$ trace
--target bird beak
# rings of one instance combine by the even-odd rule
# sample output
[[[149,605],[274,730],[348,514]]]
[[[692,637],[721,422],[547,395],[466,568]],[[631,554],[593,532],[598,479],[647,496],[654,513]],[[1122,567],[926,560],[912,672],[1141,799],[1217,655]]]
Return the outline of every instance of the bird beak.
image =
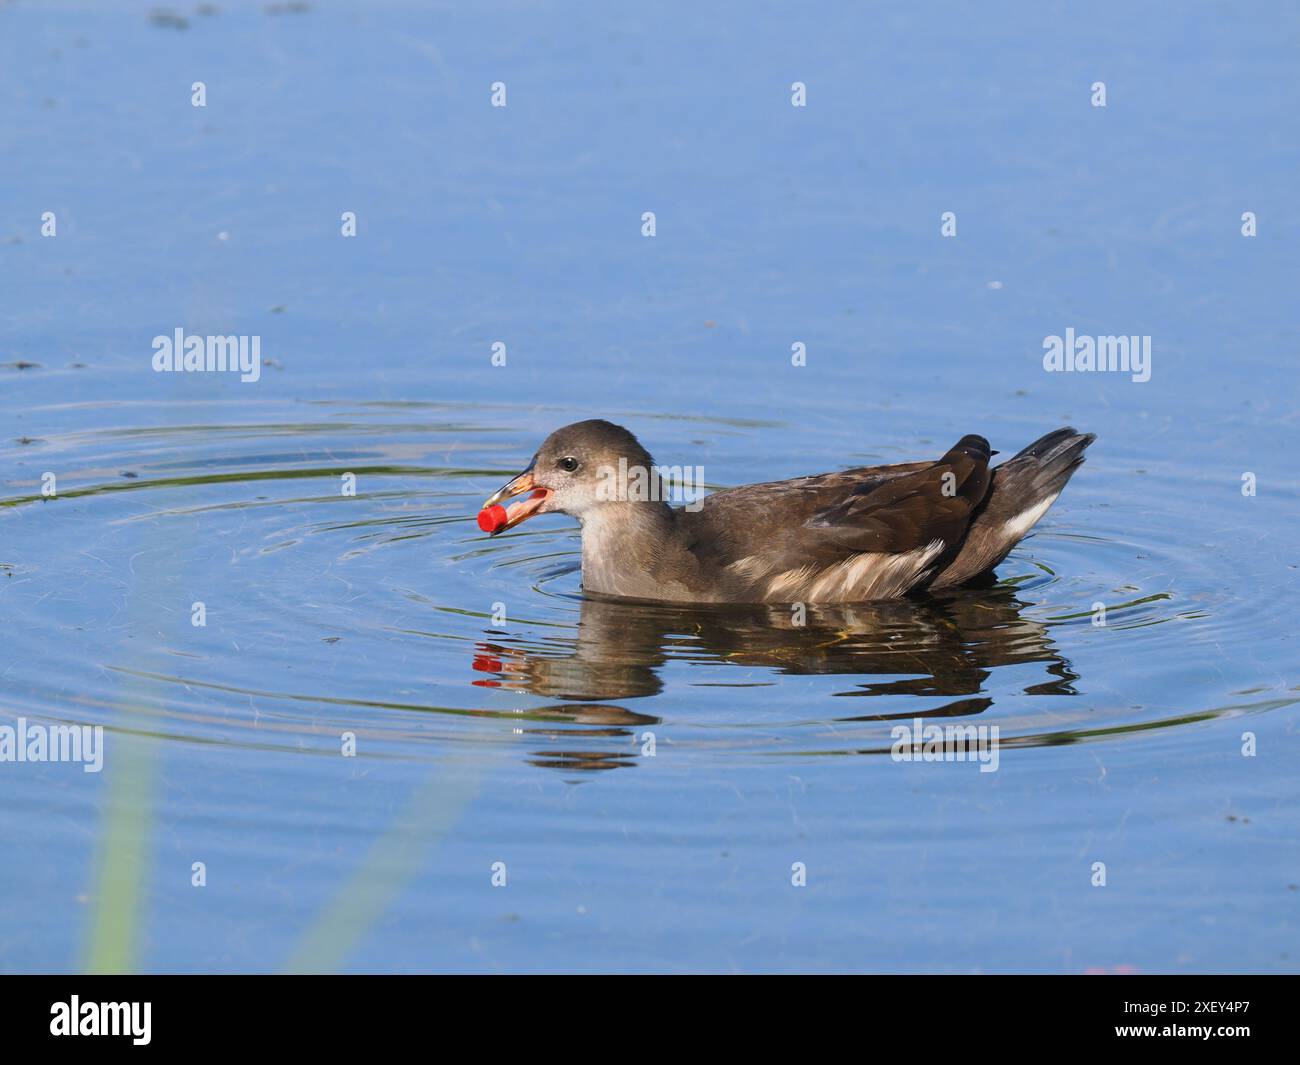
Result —
[[[514,527],[538,512],[550,494],[550,490],[537,484],[533,476],[533,468],[531,465],[510,481],[485,501],[482,510],[488,510],[508,499],[528,493],[532,493],[528,499],[510,504],[506,509],[506,521],[490,531],[492,535]]]

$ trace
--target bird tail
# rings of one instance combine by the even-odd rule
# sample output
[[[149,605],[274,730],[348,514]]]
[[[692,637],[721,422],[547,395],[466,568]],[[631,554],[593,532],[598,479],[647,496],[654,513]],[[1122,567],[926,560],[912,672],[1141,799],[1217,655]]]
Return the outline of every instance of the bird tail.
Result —
[[[953,560],[931,583],[932,588],[950,587],[970,580],[996,567],[1047,511],[1084,458],[1084,452],[1095,439],[1094,433],[1080,433],[1072,427],[1063,427],[1045,435],[993,470],[989,492],[980,510],[972,521],[961,549]]]

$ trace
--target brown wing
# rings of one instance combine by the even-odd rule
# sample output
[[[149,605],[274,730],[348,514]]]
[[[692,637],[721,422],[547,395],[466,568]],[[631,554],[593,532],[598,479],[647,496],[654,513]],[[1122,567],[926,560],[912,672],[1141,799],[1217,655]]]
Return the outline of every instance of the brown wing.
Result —
[[[972,435],[965,437],[941,459],[915,472],[855,489],[847,498],[812,515],[806,525],[851,552],[905,553],[941,540],[946,548],[956,546],[964,536],[973,511],[985,497],[989,480],[989,445],[984,438]]]
[[[683,527],[692,541],[690,546],[705,567],[732,567],[734,572],[759,574],[786,571],[804,567],[827,568],[861,553],[903,554],[942,540],[945,555],[961,541],[973,510],[988,491],[989,445],[981,436],[966,436],[937,462],[899,464],[741,487],[708,496],[701,511],[683,515]]]

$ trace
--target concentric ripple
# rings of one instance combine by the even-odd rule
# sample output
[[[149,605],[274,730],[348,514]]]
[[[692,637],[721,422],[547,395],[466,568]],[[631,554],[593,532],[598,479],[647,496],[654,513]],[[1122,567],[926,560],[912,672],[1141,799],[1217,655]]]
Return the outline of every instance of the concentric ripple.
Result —
[[[705,759],[889,753],[891,724],[914,718],[969,718],[999,725],[1003,745],[1013,749],[1106,740],[1290,705],[1297,691],[1268,667],[1255,634],[1288,621],[1235,593],[1234,582],[1255,576],[1206,568],[1224,534],[1214,514],[1174,525],[1175,499],[1188,486],[1175,475],[1088,466],[1037,531],[1002,567],[996,586],[913,601],[815,609],[800,627],[785,608],[685,608],[624,604],[581,595],[577,530],[569,520],[551,516],[489,541],[472,521],[480,500],[521,465],[531,442],[489,411],[406,403],[253,411],[246,421],[174,425],[175,408],[114,410],[127,423],[51,434],[6,446],[14,476],[5,487],[3,581],[6,615],[16,619],[4,677],[9,714],[82,721],[178,741],[313,753],[334,752],[342,731],[357,734],[372,757],[430,760],[454,744],[519,742],[522,759],[541,768],[604,769],[637,765],[639,727],[663,722],[681,756]],[[752,452],[762,451],[762,427],[659,421],[670,445],[709,449],[710,430],[752,435]],[[45,471],[57,472],[57,496],[40,492]],[[756,468],[727,470],[737,483],[763,476]]]

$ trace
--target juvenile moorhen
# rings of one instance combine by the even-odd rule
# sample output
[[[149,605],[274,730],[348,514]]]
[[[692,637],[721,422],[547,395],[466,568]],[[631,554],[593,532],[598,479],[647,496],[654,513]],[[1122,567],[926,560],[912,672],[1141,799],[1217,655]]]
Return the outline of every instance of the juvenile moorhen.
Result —
[[[587,420],[558,429],[545,440],[528,467],[485,502],[479,526],[494,535],[537,514],[557,512],[577,517],[582,526],[582,580],[585,591],[621,597],[682,602],[749,603],[845,603],[894,598],[910,592],[961,585],[994,569],[1039,520],[1060,493],[1095,437],[1067,427],[1049,433],[992,470],[987,439],[967,434],[939,460],[868,467],[733,488],[710,494],[698,505],[674,508],[668,504],[651,456],[627,429],[603,420]],[[527,493],[530,498],[503,508],[503,501]]]

